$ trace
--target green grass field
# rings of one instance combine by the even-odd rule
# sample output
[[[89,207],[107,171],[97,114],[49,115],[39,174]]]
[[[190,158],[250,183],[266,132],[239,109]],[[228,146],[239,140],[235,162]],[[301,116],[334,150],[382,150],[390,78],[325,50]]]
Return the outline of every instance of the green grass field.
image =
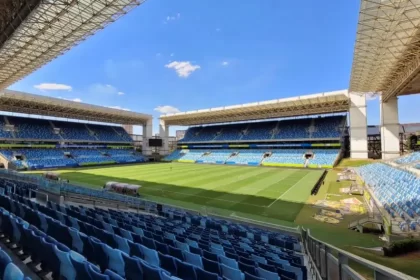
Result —
[[[253,222],[260,222],[292,227],[302,226],[310,229],[313,236],[328,243],[373,261],[403,272],[420,279],[420,268],[417,264],[418,260],[418,254],[412,254],[396,258],[390,258],[382,257],[370,252],[359,249],[353,246],[370,247],[382,246],[383,242],[375,235],[357,233],[346,228],[349,223],[364,216],[362,215],[348,215],[338,224],[328,224],[317,221],[312,216],[318,212],[318,208],[312,207],[315,201],[324,199],[333,200],[349,198],[353,196],[340,194],[339,189],[350,186],[350,182],[336,182],[337,174],[342,167],[355,166],[371,163],[373,161],[362,161],[349,160],[341,162],[337,170],[330,170],[324,181],[325,183],[314,197],[310,195],[311,189],[322,174],[319,170],[282,168],[215,165],[208,165],[181,163],[165,163],[95,167],[59,170],[62,178],[68,179],[73,183],[93,188],[100,188],[108,181],[118,181],[142,185],[140,192],[142,197],[154,201],[198,211],[242,219]],[[357,265],[351,266],[368,279],[373,279],[371,272]],[[34,173],[43,173],[39,171]]]
[[[106,181],[116,181],[141,185],[140,193],[143,197],[185,207],[186,204],[195,204],[194,209],[206,207],[208,211],[215,211],[224,210],[236,215],[243,213],[264,216],[289,222],[293,222],[310,195],[310,191],[323,173],[319,170],[311,170],[276,168],[266,168],[239,166],[202,165],[181,163],[159,163],[157,164],[148,164],[77,169],[61,170],[61,177],[75,183],[79,183],[93,187],[102,187]]]

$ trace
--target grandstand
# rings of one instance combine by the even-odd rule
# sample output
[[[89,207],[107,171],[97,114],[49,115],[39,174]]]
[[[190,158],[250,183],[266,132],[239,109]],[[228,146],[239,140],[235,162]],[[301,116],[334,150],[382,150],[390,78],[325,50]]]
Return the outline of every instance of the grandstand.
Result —
[[[348,226],[358,229],[362,221],[378,222],[390,240],[394,235],[413,238],[420,233],[420,153],[400,156],[400,148],[397,96],[420,92],[420,65],[418,45],[420,5],[413,1],[370,1],[362,0],[352,72],[349,90],[165,115],[160,117],[160,135],[164,147],[152,149],[152,116],[6,90],[0,91],[0,111],[9,112],[0,116],[0,161],[5,168],[16,170],[57,169],[58,182],[36,175],[0,169],[0,278],[9,280],[30,279],[194,279],[269,280],[344,279],[416,279],[393,269],[393,263],[363,251],[361,255],[384,262],[383,266],[350,253],[355,242],[364,239],[363,235],[349,235],[339,229],[339,219],[349,220],[353,215],[330,206],[338,203],[336,196],[361,203],[354,208],[360,211],[369,206],[370,214]],[[0,5],[0,89],[3,89],[67,50],[143,2],[135,0],[92,1],[6,1]],[[383,162],[371,164],[349,171],[364,182],[362,203],[354,196],[332,193],[337,187],[329,177],[327,190],[322,187],[326,174],[348,152],[353,159],[366,159],[368,155],[366,97],[368,93],[381,94],[381,154]],[[116,180],[123,182],[138,183],[140,198],[103,190],[104,183]],[[73,169],[85,166],[145,162],[155,150],[168,160],[186,164],[149,164]],[[143,125],[142,153],[134,151],[132,139],[120,124]],[[190,126],[174,151],[169,151],[169,126]],[[319,221],[314,228],[321,240],[314,238],[307,223],[303,229],[297,221],[310,212],[309,219]],[[320,196],[322,203],[330,202],[328,207],[315,208],[312,204]],[[329,244],[337,239],[347,239],[341,249]],[[16,116],[9,113],[40,115],[49,119]],[[376,238],[367,238],[367,246],[378,243]],[[353,208],[346,204],[346,212]],[[350,190],[354,185],[343,185]]]
[[[0,158],[3,166],[10,169],[23,170],[46,169],[94,165],[145,162],[151,151],[146,142],[142,154],[134,151],[133,140],[121,126],[65,121],[56,118],[69,117],[91,121],[103,122],[105,119],[109,122],[124,123],[143,125],[145,134],[151,134],[151,116],[90,105],[58,99],[9,91],[5,91],[0,94],[1,106],[0,110],[19,113],[34,113],[43,114],[57,119],[45,119],[6,115],[0,115]]]

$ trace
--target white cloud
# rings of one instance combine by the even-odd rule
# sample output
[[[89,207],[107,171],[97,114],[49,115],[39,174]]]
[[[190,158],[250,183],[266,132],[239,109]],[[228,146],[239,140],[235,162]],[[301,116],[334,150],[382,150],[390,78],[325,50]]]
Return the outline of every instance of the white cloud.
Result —
[[[114,109],[128,111],[132,111],[130,109],[121,107],[119,106],[106,106],[106,107]]]
[[[157,111],[164,114],[169,114],[178,113],[181,111],[177,108],[172,106],[166,105],[164,106],[159,106],[154,109],[154,111]]]
[[[181,15],[180,13],[175,14],[177,15],[167,16],[163,23],[165,24],[171,21],[174,21],[180,19]]]
[[[228,66],[229,64],[229,62],[228,61],[224,61],[220,64],[222,64],[222,66]]]
[[[73,88],[69,85],[64,84],[50,83],[40,83],[42,84],[35,85],[34,88],[41,90],[58,90],[71,91],[72,89]]]
[[[186,78],[192,73],[197,70],[201,68],[199,65],[194,65],[189,61],[174,61],[170,63],[165,65],[166,68],[173,69],[175,70],[179,77]]]
[[[120,91],[116,94],[120,95],[120,96],[125,94],[125,93]]]

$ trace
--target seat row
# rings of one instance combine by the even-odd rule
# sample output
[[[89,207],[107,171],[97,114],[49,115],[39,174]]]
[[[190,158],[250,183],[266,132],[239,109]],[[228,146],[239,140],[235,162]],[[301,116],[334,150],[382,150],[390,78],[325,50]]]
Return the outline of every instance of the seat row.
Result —
[[[181,251],[175,247],[169,246],[163,252],[147,247],[146,245],[152,247],[146,237],[137,236],[133,233],[128,234],[130,231],[123,231],[118,227],[112,228],[120,234],[112,233],[99,228],[72,218],[55,210],[39,205],[33,205],[33,201],[30,205],[35,206],[42,212],[49,212],[50,215],[38,215],[38,217],[44,217],[45,221],[41,218],[38,220],[34,217],[29,217],[50,235],[74,250],[85,255],[88,260],[98,264],[102,271],[109,269],[126,278],[127,274],[129,263],[138,269],[145,265],[149,265],[155,276],[171,273],[185,279],[218,279],[219,276],[223,276],[229,279],[243,279],[248,274],[247,279],[259,279],[251,277],[263,276],[263,279],[279,279],[279,273],[292,273],[285,271],[277,271],[281,268],[277,264],[277,269],[273,266],[261,263],[254,271],[254,275],[251,274],[252,270],[249,266],[247,272],[242,272],[238,269],[240,265],[243,269],[247,268],[243,262],[236,263],[235,268],[231,259],[220,256],[218,258],[221,262],[213,262],[197,254],[185,250]],[[69,225],[73,225],[78,228],[80,228],[80,232],[73,228],[68,228],[57,220],[51,219],[54,213],[61,220]],[[212,275],[211,272],[203,269],[213,267],[213,272],[218,266],[220,274]],[[22,205],[13,201],[10,206],[13,210],[13,205],[22,212]],[[136,238],[139,243],[129,240],[132,238]],[[175,271],[175,267],[183,268]],[[172,262],[170,257],[175,258]],[[166,279],[164,278],[152,278],[155,279]],[[120,235],[128,237],[127,239]],[[172,245],[177,246],[174,242]],[[137,271],[136,274],[141,272]]]

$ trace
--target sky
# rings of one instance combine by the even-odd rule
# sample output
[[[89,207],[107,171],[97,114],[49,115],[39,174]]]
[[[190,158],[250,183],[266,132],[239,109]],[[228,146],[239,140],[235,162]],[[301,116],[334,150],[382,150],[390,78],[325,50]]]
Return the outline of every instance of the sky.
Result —
[[[154,116],[154,133],[158,133],[158,117],[162,114],[255,102],[344,89],[348,88],[349,84],[360,1],[305,0],[295,1],[263,0],[211,0],[192,1],[188,0],[148,0],[119,20],[12,86],[9,89],[150,114]],[[399,114],[401,123],[418,122],[415,111],[420,103],[420,95],[399,98]],[[368,124],[379,124],[379,104],[377,99],[368,102]],[[178,128],[174,126],[169,133],[173,135]]]

